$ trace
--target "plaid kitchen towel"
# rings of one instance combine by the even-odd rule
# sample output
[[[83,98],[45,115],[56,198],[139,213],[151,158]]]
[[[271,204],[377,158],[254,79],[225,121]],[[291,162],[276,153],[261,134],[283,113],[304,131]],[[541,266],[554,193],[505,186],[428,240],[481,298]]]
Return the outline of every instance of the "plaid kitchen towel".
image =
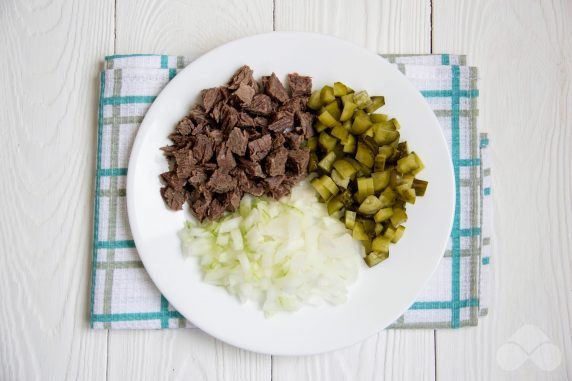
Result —
[[[116,55],[105,58],[105,68],[100,77],[100,87],[94,229],[91,310],[91,327],[96,328],[134,329],[192,327],[167,301],[159,292],[147,274],[138,256],[128,224],[125,194],[126,175],[130,150],[138,128],[148,108],[160,91],[189,61],[183,57],[160,55]],[[463,326],[477,325],[479,315],[486,314],[488,271],[490,259],[490,171],[487,158],[488,138],[477,131],[477,68],[465,66],[465,56],[443,54],[439,55],[385,56],[418,87],[435,112],[450,145],[456,182],[456,204],[453,228],[445,255],[433,277],[419,295],[417,301],[390,328],[455,328]]]

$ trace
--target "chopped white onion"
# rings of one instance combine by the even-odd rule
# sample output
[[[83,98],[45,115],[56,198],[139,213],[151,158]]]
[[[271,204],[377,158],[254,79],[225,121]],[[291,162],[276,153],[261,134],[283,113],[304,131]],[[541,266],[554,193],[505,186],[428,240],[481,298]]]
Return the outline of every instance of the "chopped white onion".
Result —
[[[277,201],[244,197],[240,204],[239,213],[231,214],[215,222],[207,222],[200,225],[194,222],[187,222],[179,234],[185,254],[198,257],[206,282],[222,287],[243,302],[251,300],[261,306],[267,317],[279,311],[295,311],[304,304],[319,305],[324,301],[334,304],[346,302],[348,286],[356,280],[364,248],[353,239],[339,220],[329,216],[324,205],[318,201],[312,188],[307,182],[303,182],[292,190],[292,194]]]

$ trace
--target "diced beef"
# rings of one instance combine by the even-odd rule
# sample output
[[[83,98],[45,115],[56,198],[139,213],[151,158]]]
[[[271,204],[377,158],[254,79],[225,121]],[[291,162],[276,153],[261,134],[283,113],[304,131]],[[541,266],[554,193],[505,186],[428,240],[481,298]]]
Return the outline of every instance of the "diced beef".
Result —
[[[277,149],[281,147],[285,144],[286,140],[284,134],[282,133],[275,133],[277,134],[273,134],[273,144],[272,148],[275,149]]]
[[[266,161],[266,173],[270,176],[277,176],[285,174],[285,167],[288,157],[288,151],[285,147],[280,147],[267,156]]]
[[[240,168],[235,174],[238,184],[239,189],[244,192],[251,194],[255,196],[260,196],[264,194],[265,190],[263,186],[256,183],[253,179],[249,178],[245,172]]]
[[[299,149],[304,140],[304,136],[299,134],[295,132],[286,132],[285,134],[287,141],[288,144],[291,149],[295,150]]]
[[[249,105],[252,101],[255,94],[255,90],[254,88],[243,83],[241,83],[238,88],[233,94],[238,102],[239,104],[244,106]]]
[[[248,143],[248,137],[238,128],[234,128],[230,133],[228,139],[228,145],[232,152],[240,156],[244,156],[245,155]]]
[[[233,155],[230,147],[227,147],[225,143],[223,143],[216,159],[220,171],[224,173],[228,173],[234,168],[236,167],[236,162]]]
[[[229,191],[236,187],[237,184],[235,179],[227,173],[225,173],[219,169],[214,172],[207,183],[207,188],[213,192],[218,193],[224,193]]]
[[[221,125],[223,130],[225,131],[229,131],[234,127],[237,125],[239,117],[239,113],[236,109],[231,106],[227,105],[224,105],[221,112],[222,114],[222,121]]]
[[[261,167],[260,163],[255,162],[247,159],[241,158],[239,160],[239,165],[244,171],[247,175],[254,177],[258,177],[262,178],[266,177]]]
[[[236,188],[226,193],[225,198],[224,205],[226,210],[230,212],[234,212],[235,211],[239,208],[241,199],[242,197],[242,193],[239,188]]]
[[[241,112],[238,120],[237,126],[242,127],[248,127],[255,126],[254,118],[253,118],[245,112]]]
[[[182,188],[176,189],[168,186],[161,188],[161,195],[166,204],[169,209],[174,210],[181,210],[183,205],[186,201],[186,197],[185,190]]]
[[[252,114],[264,116],[270,115],[272,111],[271,99],[268,95],[264,94],[256,94],[253,98],[252,102],[244,109]]]
[[[197,141],[193,149],[193,155],[196,160],[204,163],[209,161],[212,157],[214,152],[214,144],[213,140],[206,135],[202,134],[197,136]]]
[[[217,88],[211,88],[203,90],[202,93],[203,106],[208,114],[218,102],[222,101],[223,97],[220,88],[216,87]]]
[[[288,74],[287,80],[290,91],[291,97],[306,96],[310,96],[312,87],[312,82],[311,77],[305,76],[301,76],[297,73]]]
[[[232,77],[228,84],[228,89],[235,90],[239,88],[240,84],[253,85],[251,84],[255,83],[253,76],[253,72],[251,68],[245,65],[240,68],[237,71]]]
[[[292,115],[288,114],[284,114],[281,118],[276,120],[267,126],[270,131],[277,132],[283,132],[287,129],[291,129],[294,125],[294,120]]]
[[[259,117],[254,118],[254,125],[257,127],[265,128],[268,126],[268,122],[269,123],[267,118],[259,116]]]
[[[219,200],[215,198],[210,204],[208,208],[207,215],[211,220],[216,220],[223,216],[225,209],[224,207]]]
[[[251,161],[258,162],[264,158],[269,152],[272,147],[272,140],[270,135],[265,135],[258,139],[252,141],[248,143],[249,154]]]
[[[309,158],[310,154],[309,150],[303,149],[297,150],[292,150],[288,152],[288,157],[287,164],[288,168],[292,170],[296,175],[303,175],[307,174]]]
[[[246,193],[256,196],[266,195],[278,199],[288,194],[292,188],[307,175],[309,151],[300,147],[304,139],[314,134],[312,114],[306,112],[307,102],[311,89],[311,78],[293,74],[288,76],[289,94],[274,73],[262,79],[263,87],[254,80],[252,70],[247,66],[242,66],[225,86],[202,90],[202,105],[196,105],[176,126],[173,133],[169,135],[172,145],[161,148],[169,162],[170,170],[160,175],[162,184],[161,195],[169,209],[180,210],[187,201],[191,211],[201,222],[207,218],[213,220],[222,217],[226,211],[233,212],[239,208],[242,196]]]
[[[262,77],[262,82],[264,86],[265,92],[270,96],[277,101],[282,104],[288,101],[289,97],[287,92],[283,85],[276,75],[273,72],[270,76]]]
[[[189,135],[194,127],[194,123],[192,121],[189,117],[185,117],[178,123],[175,129],[176,132],[182,135]]]
[[[295,118],[296,124],[302,128],[303,134],[306,139],[311,137],[315,135],[313,125],[314,117],[312,113],[299,111],[295,113]]]

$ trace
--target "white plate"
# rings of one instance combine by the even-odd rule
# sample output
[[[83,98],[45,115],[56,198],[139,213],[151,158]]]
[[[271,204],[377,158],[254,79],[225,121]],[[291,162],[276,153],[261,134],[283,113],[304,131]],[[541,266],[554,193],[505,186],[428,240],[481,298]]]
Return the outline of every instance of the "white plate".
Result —
[[[451,226],[455,199],[453,170],[445,139],[435,116],[421,95],[401,73],[377,55],[362,48],[335,38],[307,33],[271,33],[249,37],[229,43],[211,51],[196,60],[176,76],[162,91],[148,111],[136,137],[129,163],[127,190],[129,221],[138,252],[149,274],[161,292],[179,312],[202,330],[230,344],[257,352],[282,355],[303,355],[328,351],[347,346],[369,337],[395,321],[413,302],[416,295],[432,274],[443,254]],[[346,304],[337,306],[305,307],[296,313],[284,314],[267,319],[254,304],[241,304],[224,290],[204,283],[194,258],[184,260],[176,233],[189,215],[188,210],[177,212],[167,210],[159,194],[160,183],[158,175],[167,170],[167,164],[159,148],[170,143],[167,138],[177,123],[198,100],[201,89],[223,85],[243,63],[253,68],[256,79],[274,72],[283,80],[290,71],[312,76],[314,88],[340,80],[355,89],[365,89],[371,94],[384,95],[387,103],[382,110],[400,120],[402,136],[425,162],[426,168],[420,176],[430,182],[427,195],[408,208],[409,219],[405,236],[391,251],[390,259],[372,269],[362,268]]]

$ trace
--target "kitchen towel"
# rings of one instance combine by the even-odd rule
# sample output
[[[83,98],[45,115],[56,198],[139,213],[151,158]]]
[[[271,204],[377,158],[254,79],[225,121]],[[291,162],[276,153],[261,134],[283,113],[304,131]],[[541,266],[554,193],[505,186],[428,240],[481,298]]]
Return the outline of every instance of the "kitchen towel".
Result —
[[[138,128],[148,108],[162,89],[190,61],[184,57],[137,54],[106,56],[104,70],[100,76],[100,86],[93,250],[91,309],[91,324],[92,328],[145,329],[192,327],[178,312],[174,310],[153,284],[140,261],[128,224],[125,193],[126,178],[129,155]],[[490,259],[491,204],[490,169],[487,158],[488,138],[477,130],[478,107],[477,68],[466,66],[466,56],[441,54],[437,55],[385,55],[423,94],[436,114],[448,142],[453,161],[456,184],[456,203],[453,228],[445,254],[434,275],[417,297],[416,302],[389,328],[454,328],[477,325],[479,316],[486,315],[488,306],[488,275]]]

